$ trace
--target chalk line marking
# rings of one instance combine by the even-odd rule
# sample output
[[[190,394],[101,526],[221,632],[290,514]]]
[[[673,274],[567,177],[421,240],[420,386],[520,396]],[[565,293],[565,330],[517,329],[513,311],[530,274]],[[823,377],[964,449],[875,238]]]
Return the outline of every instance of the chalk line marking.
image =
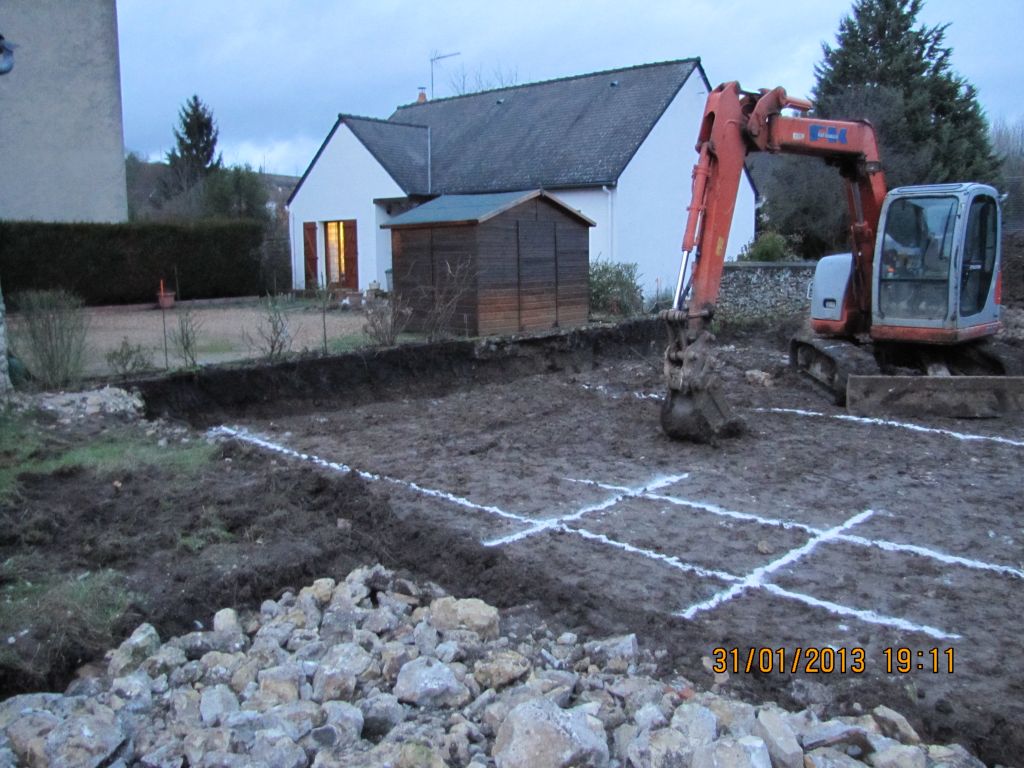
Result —
[[[963,441],[986,441],[1018,447],[1024,447],[1024,441],[996,436],[989,436],[958,432],[942,428],[927,427],[912,423],[879,418],[861,417],[848,414],[829,414],[801,409],[781,408],[753,408],[754,412],[786,414],[808,417],[821,417],[870,425],[895,427],[917,432],[942,435]]]
[[[495,506],[478,504],[467,499],[442,491],[421,486],[417,483],[355,469],[344,464],[329,461],[318,456],[302,453],[273,442],[264,436],[236,427],[220,426],[209,430],[210,434],[223,434],[261,447],[271,451],[343,473],[352,473],[366,480],[385,482],[405,487],[423,495],[443,499],[459,506],[490,514],[527,525],[533,525],[536,521],[530,518],[503,510]]]
[[[872,547],[891,552],[905,552],[947,564],[1012,576],[1024,580],[1024,570],[1012,567],[949,554],[926,547],[841,533],[833,540],[865,547]],[[645,494],[643,498],[694,508],[719,516],[756,523],[767,526],[802,530],[814,536],[818,536],[826,532],[822,529],[791,520],[769,518],[754,514],[728,510],[712,504],[659,494]]]
[[[578,519],[590,511],[609,503],[610,499],[592,507],[586,507],[572,514],[545,522],[550,529],[561,531],[664,564],[676,570],[705,578],[714,578],[734,584],[727,592],[742,586],[735,594],[752,588],[763,589],[781,597],[791,599],[841,615],[854,617],[868,623],[891,626],[909,631],[918,631],[942,639],[959,637],[925,625],[918,625],[905,620],[845,606],[787,590],[767,582],[751,583],[751,577],[758,573],[764,575],[802,556],[812,549],[811,542],[850,539],[857,543],[871,541],[857,537],[847,537],[841,534],[830,535],[832,531],[844,529],[873,514],[869,509],[836,528],[825,532],[767,566],[757,569],[745,578],[719,570],[705,568],[682,561],[677,557],[645,549],[584,529],[565,525],[564,520]],[[268,438],[239,427],[218,426],[209,430],[208,434],[229,436],[273,452],[342,473],[351,473],[366,480],[392,483],[424,495],[445,500],[456,505],[535,527],[536,520],[502,510],[494,505],[482,505],[444,491],[427,488],[416,483],[356,469],[339,462],[332,462],[315,455],[303,453],[274,442]],[[687,474],[660,479],[650,487],[661,487],[686,478]],[[945,556],[950,562],[965,563],[963,558]],[[701,505],[708,511],[712,508],[727,512],[711,505]],[[627,493],[619,493],[614,499],[629,497]],[[591,481],[580,481],[599,486],[607,485]],[[646,490],[617,487],[625,491]],[[746,513],[734,513],[746,520]],[[768,519],[750,516],[759,521]],[[716,604],[726,601],[720,597]],[[694,610],[696,605],[681,615]]]
[[[619,488],[615,495],[595,504],[589,505],[569,514],[533,522],[530,528],[492,540],[483,542],[484,546],[492,547],[510,544],[550,530],[567,522],[577,521],[589,514],[605,510],[615,506],[628,498],[640,498],[650,491],[659,489],[681,481],[689,477],[688,472],[677,475],[658,477],[643,486],[634,488],[625,487]]]
[[[800,593],[790,591],[771,583],[765,583],[759,587],[777,596],[798,601],[810,606],[824,609],[835,614],[856,618],[867,623],[893,627],[900,630],[924,633],[937,639],[959,639],[961,635],[951,634],[929,625],[917,624],[901,618],[887,616],[874,611],[853,608]]]
[[[802,545],[789,551],[781,557],[755,569],[739,582],[724,590],[717,593],[707,600],[692,605],[678,613],[683,617],[691,620],[699,613],[713,609],[750,589],[762,587],[765,583],[765,577],[777,570],[792,563],[811,552],[820,544],[835,538],[839,534],[871,517],[875,513],[871,510],[865,510],[842,523],[811,538]]]

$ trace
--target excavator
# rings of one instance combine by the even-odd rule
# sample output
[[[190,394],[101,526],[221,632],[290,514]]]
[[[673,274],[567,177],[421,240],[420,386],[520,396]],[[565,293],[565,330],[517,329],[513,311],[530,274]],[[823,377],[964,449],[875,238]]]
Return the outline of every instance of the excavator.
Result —
[[[677,439],[708,442],[743,431],[743,422],[731,410],[723,394],[710,330],[720,286],[727,241],[746,157],[755,151],[819,157],[834,167],[845,182],[851,253],[823,257],[817,264],[811,294],[810,330],[791,340],[790,363],[827,391],[836,403],[866,414],[877,408],[957,416],[989,416],[1017,408],[1024,402],[1024,381],[1012,355],[1003,354],[992,338],[1001,329],[1000,198],[994,187],[977,183],[934,184],[887,189],[875,131],[869,122],[818,119],[807,115],[812,102],[788,96],[783,88],[745,93],[736,82],[725,83],[709,92],[700,129],[680,267],[671,307],[661,312],[670,336],[663,363],[667,388],[660,419],[665,434]]]

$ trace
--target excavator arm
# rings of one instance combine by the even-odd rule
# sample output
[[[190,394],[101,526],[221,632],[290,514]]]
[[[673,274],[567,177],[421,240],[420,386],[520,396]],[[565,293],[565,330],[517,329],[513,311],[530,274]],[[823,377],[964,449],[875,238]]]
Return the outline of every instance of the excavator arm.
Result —
[[[693,171],[693,187],[682,248],[683,253],[672,306],[661,313],[669,332],[669,344],[664,357],[668,391],[662,410],[662,428],[673,438],[705,442],[743,429],[719,393],[708,329],[715,312],[730,229],[746,157],[755,151],[820,157],[836,167],[846,182],[854,267],[841,318],[829,329],[830,333],[854,335],[867,329],[870,320],[871,278],[875,233],[886,191],[874,130],[869,123],[825,120],[782,114],[787,107],[806,113],[812,106],[808,101],[789,97],[782,87],[758,93],[743,92],[735,81],[717,86],[708,96],[696,148],[699,156]]]

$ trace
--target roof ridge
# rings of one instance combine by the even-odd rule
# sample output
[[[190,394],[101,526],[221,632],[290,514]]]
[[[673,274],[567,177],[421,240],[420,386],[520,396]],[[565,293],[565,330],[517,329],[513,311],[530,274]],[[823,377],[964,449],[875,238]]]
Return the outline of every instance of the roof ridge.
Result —
[[[580,79],[662,66],[691,63],[701,65],[700,56],[681,59],[655,62],[565,76],[527,83],[506,86],[468,93],[428,100],[424,102],[413,102],[395,107],[396,111],[414,107],[450,101],[499,92],[508,91]]]
[[[409,127],[421,129],[427,129],[424,125],[391,120],[346,113],[338,113],[338,119],[342,121],[351,120],[357,120],[378,123],[395,126]]]

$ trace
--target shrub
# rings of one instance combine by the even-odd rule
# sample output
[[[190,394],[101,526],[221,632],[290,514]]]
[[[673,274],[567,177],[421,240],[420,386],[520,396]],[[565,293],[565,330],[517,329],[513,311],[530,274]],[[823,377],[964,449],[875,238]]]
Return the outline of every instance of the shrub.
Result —
[[[387,299],[378,297],[368,299],[364,306],[366,321],[363,330],[372,343],[379,346],[388,347],[395,345],[399,336],[408,325],[411,317],[411,311],[398,295],[393,295]]]
[[[590,312],[595,313],[630,316],[640,313],[643,308],[643,296],[639,281],[637,263],[616,263],[597,259],[590,264],[589,280],[590,290]]]
[[[267,361],[273,362],[281,359],[291,350],[292,336],[289,326],[289,320],[280,297],[268,295],[261,303],[264,312],[257,323],[255,339],[246,330],[242,333],[247,344],[252,348],[259,351]]]
[[[786,237],[777,232],[769,230],[763,233],[742,249],[738,257],[738,261],[753,262],[770,262],[795,260],[798,258],[792,249]]]
[[[28,291],[15,296],[15,302],[21,314],[21,322],[13,340],[18,354],[31,374],[45,390],[64,387],[79,381],[83,372],[88,321],[83,309],[83,302],[79,297],[65,290],[42,291]]]
[[[185,225],[147,223],[115,224],[53,223],[0,221],[0,272],[6,292],[13,293],[59,287],[81,296],[87,305],[153,302],[161,279],[183,299],[257,295],[265,291],[261,249],[264,225],[252,221],[206,222]]]
[[[178,314],[178,328],[171,331],[171,340],[178,355],[186,368],[194,369],[198,367],[198,334],[202,324],[188,308]]]
[[[119,346],[106,353],[105,358],[110,369],[117,375],[127,375],[142,372],[153,368],[152,361],[141,345],[132,343],[124,336]]]

